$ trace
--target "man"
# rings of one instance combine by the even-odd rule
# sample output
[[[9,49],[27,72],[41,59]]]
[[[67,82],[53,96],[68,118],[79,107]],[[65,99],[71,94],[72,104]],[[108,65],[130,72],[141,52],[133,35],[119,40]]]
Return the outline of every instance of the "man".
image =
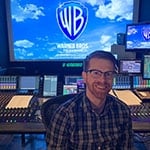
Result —
[[[77,94],[73,99],[71,99],[60,106],[56,111],[52,118],[49,129],[48,133],[49,141],[48,149],[51,150],[114,150],[131,150],[133,145],[132,132],[132,123],[128,106],[118,99],[108,94],[111,89],[113,82],[113,78],[117,71],[117,61],[111,53],[103,51],[96,51],[87,56],[84,62],[84,69],[82,73],[82,76],[86,85],[85,92]]]

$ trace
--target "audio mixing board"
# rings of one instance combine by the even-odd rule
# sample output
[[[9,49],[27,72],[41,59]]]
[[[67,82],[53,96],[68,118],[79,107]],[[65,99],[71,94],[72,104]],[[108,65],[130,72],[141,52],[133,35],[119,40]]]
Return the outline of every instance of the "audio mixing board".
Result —
[[[36,112],[39,108],[38,101],[36,96],[28,95],[16,95],[16,93],[10,92],[4,92],[0,93],[0,123],[7,123],[12,122],[10,123],[21,122],[30,122],[35,121],[35,114]],[[18,97],[18,96],[21,97],[23,96],[24,98],[29,96],[32,97],[27,107],[20,107],[21,101],[16,103],[16,106],[11,106],[9,105],[13,98]]]

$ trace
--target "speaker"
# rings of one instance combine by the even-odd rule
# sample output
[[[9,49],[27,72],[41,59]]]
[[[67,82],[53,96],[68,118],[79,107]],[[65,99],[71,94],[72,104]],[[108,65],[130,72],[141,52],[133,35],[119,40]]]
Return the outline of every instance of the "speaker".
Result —
[[[117,44],[120,45],[125,45],[125,34],[123,33],[118,33],[117,36]]]

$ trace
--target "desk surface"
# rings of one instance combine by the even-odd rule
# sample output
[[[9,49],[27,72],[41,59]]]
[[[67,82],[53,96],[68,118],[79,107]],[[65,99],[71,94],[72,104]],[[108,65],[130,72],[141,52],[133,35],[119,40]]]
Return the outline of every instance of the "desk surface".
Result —
[[[134,121],[132,122],[133,130],[136,132],[150,132],[150,122],[145,122]]]
[[[0,123],[0,133],[39,133],[39,134],[41,133],[45,133],[46,131],[43,123],[38,123],[34,122],[36,123]]]
[[[46,131],[43,123],[0,123],[0,133],[38,133],[36,134],[45,133]],[[133,121],[133,130],[136,132],[150,132],[150,122],[141,122]]]

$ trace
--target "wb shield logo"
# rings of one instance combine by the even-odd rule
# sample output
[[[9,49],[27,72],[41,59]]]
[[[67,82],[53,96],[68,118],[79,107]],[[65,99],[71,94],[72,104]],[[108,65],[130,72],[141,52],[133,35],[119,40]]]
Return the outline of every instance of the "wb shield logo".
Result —
[[[80,3],[76,2],[70,2],[72,1],[65,3],[63,3],[58,9],[57,7],[56,14],[57,21],[58,23],[60,28],[65,35],[65,36],[71,40],[74,40],[78,38],[81,34],[85,28],[86,24],[87,24],[87,20],[88,16],[87,8]]]
[[[142,34],[145,40],[148,41],[150,40],[150,28],[145,28],[143,29],[142,30]]]

